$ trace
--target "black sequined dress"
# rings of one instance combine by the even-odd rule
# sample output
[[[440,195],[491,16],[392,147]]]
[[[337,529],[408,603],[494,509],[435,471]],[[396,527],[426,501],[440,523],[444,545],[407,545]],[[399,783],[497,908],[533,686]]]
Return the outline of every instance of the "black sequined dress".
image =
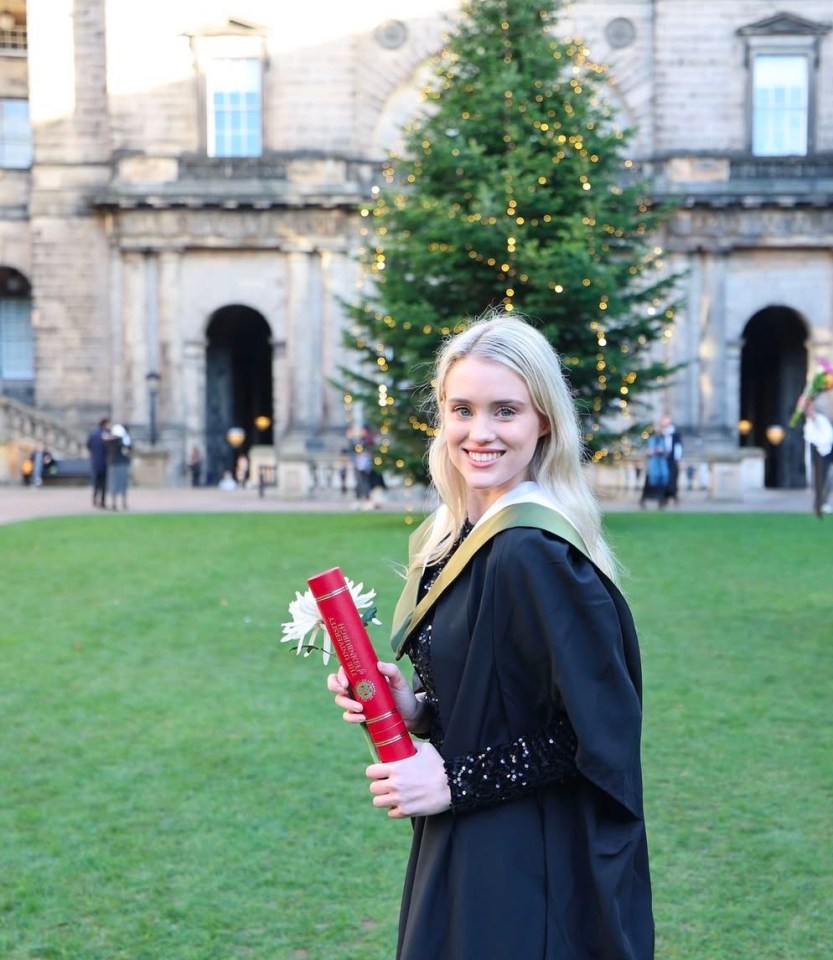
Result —
[[[483,546],[440,599],[406,648],[432,713],[428,737],[444,759],[452,794],[451,812],[414,820],[414,840],[405,883],[397,958],[405,960],[649,960],[653,955],[653,927],[640,772],[641,686],[637,640],[628,608],[619,591],[584,557],[558,537],[533,527],[503,531]],[[438,566],[427,571],[420,589],[423,594],[440,571]]]

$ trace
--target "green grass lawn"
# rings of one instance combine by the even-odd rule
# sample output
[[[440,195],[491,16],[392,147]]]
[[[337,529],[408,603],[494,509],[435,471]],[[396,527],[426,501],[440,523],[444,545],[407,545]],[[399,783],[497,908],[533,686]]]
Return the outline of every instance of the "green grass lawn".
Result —
[[[411,829],[371,808],[363,771],[369,757],[362,734],[342,723],[324,687],[325,669],[319,659],[298,659],[278,640],[288,604],[308,576],[332,565],[379,591],[381,627],[372,634],[382,652],[398,587],[393,565],[403,559],[409,530],[399,515],[259,515],[117,516],[40,520],[0,528],[2,629],[0,691],[0,959],[9,960],[388,960],[393,954],[398,900]],[[645,676],[645,774],[660,959],[696,960],[828,960],[833,877],[833,736],[829,701],[833,671],[833,525],[804,515],[697,515],[647,513],[611,515],[608,528],[628,572],[624,585],[640,628]]]

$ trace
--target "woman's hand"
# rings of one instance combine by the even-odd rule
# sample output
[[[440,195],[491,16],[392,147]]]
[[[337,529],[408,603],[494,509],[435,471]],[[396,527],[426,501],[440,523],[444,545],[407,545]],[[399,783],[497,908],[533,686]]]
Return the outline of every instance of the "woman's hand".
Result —
[[[349,696],[349,684],[343,667],[339,667],[338,672],[327,676],[327,688],[336,695],[334,699],[337,706],[344,711],[343,718],[346,722],[355,723],[365,722],[366,718],[364,714],[362,704],[357,700]]]
[[[422,700],[417,698],[398,666],[393,663],[379,661],[377,665],[380,672],[387,680],[391,694],[408,730],[414,732],[421,728],[426,708]],[[335,702],[344,712],[343,717],[346,722],[359,723],[366,721],[363,704],[350,695],[347,677],[342,666],[336,674],[330,674],[327,679],[328,689],[335,694]]]
[[[376,763],[367,767],[366,774],[371,780],[370,788],[374,806],[388,810],[388,816],[396,819],[417,816],[429,816],[451,809],[451,794],[442,757],[430,743],[418,742],[416,746],[417,754],[409,758],[389,763]]]

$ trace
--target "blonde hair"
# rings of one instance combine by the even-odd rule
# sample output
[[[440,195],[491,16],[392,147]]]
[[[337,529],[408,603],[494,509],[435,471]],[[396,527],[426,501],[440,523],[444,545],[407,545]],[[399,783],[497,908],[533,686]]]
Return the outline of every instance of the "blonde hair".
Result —
[[[519,376],[528,388],[533,405],[550,429],[540,437],[529,468],[529,479],[535,481],[557,509],[569,519],[581,535],[596,566],[613,580],[616,574],[616,562],[602,534],[600,510],[582,469],[583,446],[577,411],[564,375],[559,356],[547,339],[519,315],[494,312],[471,321],[463,331],[446,340],[436,358],[433,393],[437,431],[429,445],[428,462],[431,479],[442,502],[447,508],[423,547],[412,560],[412,570],[436,562],[448,554],[466,519],[466,488],[463,478],[450,460],[442,414],[446,378],[453,366],[462,359],[469,357],[500,364]]]

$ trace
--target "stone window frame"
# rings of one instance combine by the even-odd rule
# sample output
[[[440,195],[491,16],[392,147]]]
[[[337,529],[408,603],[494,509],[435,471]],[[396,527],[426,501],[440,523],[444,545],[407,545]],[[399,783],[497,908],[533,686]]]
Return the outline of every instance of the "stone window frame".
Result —
[[[194,58],[198,86],[197,91],[199,141],[199,151],[210,159],[223,160],[263,156],[267,139],[266,119],[266,76],[268,68],[265,33],[263,29],[243,21],[231,20],[222,27],[189,35]],[[213,152],[211,140],[211,128],[209,95],[210,85],[209,78],[213,65],[222,60],[236,60],[253,62],[260,64],[259,143],[259,153],[222,154]]]
[[[757,58],[763,56],[780,56],[806,59],[807,66],[806,149],[804,154],[787,154],[791,156],[812,156],[815,152],[817,117],[817,90],[821,39],[830,29],[829,25],[817,23],[787,14],[778,14],[772,17],[740,28],[737,33],[744,41],[744,64],[747,70],[746,107],[746,143],[748,153],[752,156],[783,156],[769,153],[756,154],[754,150],[754,63]]]

